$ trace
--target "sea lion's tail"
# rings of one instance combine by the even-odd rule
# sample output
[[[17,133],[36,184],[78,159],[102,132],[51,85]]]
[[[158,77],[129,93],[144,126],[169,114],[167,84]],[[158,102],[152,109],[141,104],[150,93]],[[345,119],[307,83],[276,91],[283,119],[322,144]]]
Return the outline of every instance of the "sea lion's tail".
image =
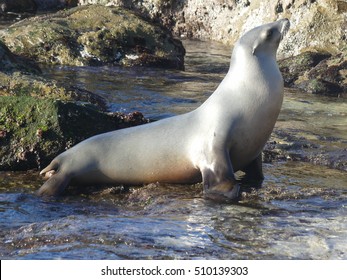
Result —
[[[49,165],[40,172],[40,176],[41,175],[45,174],[45,177],[49,179],[41,186],[41,187],[36,193],[40,196],[57,196],[62,193],[67,186],[70,180],[67,175],[62,172],[59,172],[59,163],[57,160],[53,160]]]

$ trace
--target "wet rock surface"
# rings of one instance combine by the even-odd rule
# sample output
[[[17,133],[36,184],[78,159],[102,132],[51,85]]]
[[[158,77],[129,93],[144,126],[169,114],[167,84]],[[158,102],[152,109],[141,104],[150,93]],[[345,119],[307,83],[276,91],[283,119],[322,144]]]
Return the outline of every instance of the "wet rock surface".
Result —
[[[16,71],[38,74],[42,72],[41,71],[38,65],[33,61],[29,59],[22,56],[19,56],[12,53],[5,44],[0,41],[0,71],[3,72],[8,73],[12,73]]]
[[[20,98],[11,96],[0,97],[0,143],[1,147],[0,162],[0,170],[25,170],[37,168],[41,168],[49,163],[55,156],[79,142],[94,135],[109,131],[140,124],[146,122],[143,116],[139,113],[126,116],[123,114],[108,114],[101,112],[89,103],[85,104],[76,104],[73,102],[58,101],[52,98],[40,99],[29,96],[21,96]]]
[[[331,55],[327,53],[305,52],[301,54],[279,61],[279,66],[284,78],[285,86],[289,87],[298,88],[309,93],[325,95],[337,97],[342,96],[346,96],[347,92],[347,62],[346,55],[342,53],[335,55]]]
[[[185,51],[181,42],[173,38],[170,32],[157,25],[148,22],[132,12],[122,8],[99,6],[85,6],[59,12],[55,14],[40,16],[19,22],[0,32],[0,37],[14,53],[32,58],[41,63],[65,65],[102,65],[106,64],[121,65],[143,65],[166,68],[183,69]]]
[[[274,131],[270,139],[265,146],[263,153],[263,160],[265,163],[269,163],[285,161],[291,161],[308,162],[317,165],[325,166],[331,168],[347,171],[347,140],[320,137],[316,134],[315,138],[320,139],[319,144],[311,139],[306,138],[302,136],[298,136],[279,129]],[[346,147],[339,150],[331,147],[332,144],[342,146]]]

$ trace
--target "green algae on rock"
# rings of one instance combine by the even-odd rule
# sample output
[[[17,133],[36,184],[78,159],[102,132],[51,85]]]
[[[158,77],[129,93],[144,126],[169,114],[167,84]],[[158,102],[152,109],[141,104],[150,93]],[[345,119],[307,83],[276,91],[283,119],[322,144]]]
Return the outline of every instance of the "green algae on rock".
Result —
[[[96,5],[75,8],[59,12],[55,14],[35,17],[18,22],[0,33],[0,37],[14,53],[32,58],[42,63],[80,66],[85,65],[102,65],[107,64],[156,66],[166,68],[183,69],[185,50],[181,42],[173,38],[170,32],[157,25],[153,24],[130,11],[122,8],[100,6]]]
[[[77,104],[73,102],[67,102],[51,99],[40,99],[29,96],[2,96],[0,100],[0,170],[25,170],[37,168],[47,164],[59,153],[79,142],[93,135],[146,122],[141,113],[134,113],[129,115],[115,114],[107,114],[99,111],[90,104]]]
[[[91,92],[75,87],[66,87],[60,86],[55,80],[48,80],[37,75],[29,75],[21,73],[22,72],[6,73],[0,72],[0,98],[3,96],[18,96],[16,97],[29,96],[41,99],[49,98],[70,101],[77,101],[88,102],[97,105],[100,110],[106,110],[106,101],[101,97]]]

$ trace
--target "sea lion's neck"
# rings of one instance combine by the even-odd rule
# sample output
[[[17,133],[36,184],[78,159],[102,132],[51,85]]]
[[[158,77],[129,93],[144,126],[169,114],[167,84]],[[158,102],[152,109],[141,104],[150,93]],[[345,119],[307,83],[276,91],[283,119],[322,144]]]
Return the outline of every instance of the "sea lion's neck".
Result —
[[[272,73],[272,71],[279,71],[276,59],[276,50],[270,50],[266,52],[259,52],[256,54],[252,54],[252,50],[250,48],[236,44],[231,57],[230,65],[229,70],[227,75],[233,76],[244,77],[248,77],[253,74],[258,75],[258,73],[262,72],[266,69],[270,69]]]

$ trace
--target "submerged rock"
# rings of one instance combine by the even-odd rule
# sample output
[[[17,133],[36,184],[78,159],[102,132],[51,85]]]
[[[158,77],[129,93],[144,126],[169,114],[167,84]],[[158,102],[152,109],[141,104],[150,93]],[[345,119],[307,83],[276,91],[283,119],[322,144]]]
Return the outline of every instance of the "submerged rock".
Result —
[[[315,141],[314,136],[310,135],[306,137],[288,132],[281,129],[275,129],[272,134],[263,151],[263,162],[268,163],[282,161],[293,161],[308,162],[314,164],[344,171],[347,171],[347,148],[336,149],[336,146],[346,147],[347,141],[342,139],[336,139],[320,137],[319,141]]]
[[[102,65],[107,64],[156,66],[166,68],[183,69],[185,51],[181,42],[173,38],[170,32],[143,19],[129,10],[114,7],[96,6],[85,6],[62,11],[52,15],[41,16],[24,20],[13,25],[0,33],[1,38],[14,53],[32,58],[42,63],[68,65]]]

